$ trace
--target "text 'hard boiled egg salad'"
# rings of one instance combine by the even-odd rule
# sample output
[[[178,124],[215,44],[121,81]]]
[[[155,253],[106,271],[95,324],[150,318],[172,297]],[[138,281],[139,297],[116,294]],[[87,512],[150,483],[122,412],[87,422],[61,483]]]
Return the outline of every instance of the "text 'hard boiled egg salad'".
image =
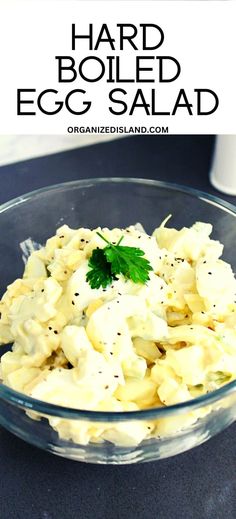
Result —
[[[66,224],[58,229],[56,235],[46,241],[46,246],[32,253],[28,259],[22,279],[18,279],[9,286],[0,303],[0,340],[2,344],[13,343],[12,350],[1,357],[1,377],[4,384],[31,397],[54,404],[79,409],[103,411],[134,411],[185,402],[218,388],[236,377],[236,282],[230,265],[220,259],[224,245],[210,238],[212,225],[198,222],[191,227],[179,231],[165,227],[166,220],[151,236],[135,225],[124,229],[71,229]],[[102,423],[91,423],[48,416],[49,424],[64,438],[83,444],[107,440],[119,445],[135,445],[148,438],[169,434],[193,423],[210,410],[199,409],[186,415],[156,420]]]

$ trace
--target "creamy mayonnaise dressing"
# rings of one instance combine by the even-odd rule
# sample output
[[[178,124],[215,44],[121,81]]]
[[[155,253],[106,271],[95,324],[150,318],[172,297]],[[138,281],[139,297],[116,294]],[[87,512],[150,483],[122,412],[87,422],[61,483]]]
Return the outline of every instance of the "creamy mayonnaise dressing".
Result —
[[[9,286],[0,303],[0,340],[2,344],[13,342],[12,350],[1,357],[1,377],[4,383],[13,389],[47,402],[72,408],[103,411],[130,411],[169,405],[189,400],[221,386],[236,377],[236,282],[230,265],[220,259],[224,247],[217,241],[210,239],[212,225],[198,222],[190,228],[184,228],[179,231],[165,227],[165,222],[150,236],[135,226],[124,229],[71,229],[65,224],[46,242],[46,246],[33,252],[26,263],[23,278],[15,281]],[[210,410],[198,410],[186,415],[149,422],[93,423],[51,418],[49,422],[62,438],[70,439],[83,444],[108,440],[119,445],[136,445],[146,438],[168,434],[187,426]],[[102,248],[107,244],[97,235],[98,230],[111,242],[116,243],[124,235],[122,245],[142,248],[153,269],[146,285],[136,284],[120,275],[106,288],[92,289],[86,279],[89,258],[96,247]]]

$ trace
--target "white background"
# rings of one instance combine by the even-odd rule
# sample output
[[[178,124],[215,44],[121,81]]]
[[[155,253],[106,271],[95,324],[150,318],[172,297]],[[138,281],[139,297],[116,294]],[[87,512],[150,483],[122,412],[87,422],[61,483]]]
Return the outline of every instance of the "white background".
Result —
[[[235,2],[214,1],[210,2],[192,1],[133,1],[120,2],[63,0],[59,2],[23,1],[6,0],[1,2],[0,35],[1,65],[0,104],[0,134],[66,134],[68,126],[168,126],[170,133],[236,133],[235,66],[236,34],[235,30],[236,8]],[[103,79],[96,83],[88,83],[78,79],[72,83],[57,83],[57,67],[55,55],[71,55],[77,61],[90,54],[105,59],[106,55],[120,55],[123,74],[131,78],[135,55],[169,55],[174,57],[180,62],[182,70],[178,79],[172,83],[116,84],[109,84]],[[207,116],[189,116],[186,108],[178,109],[176,116],[147,116],[143,108],[139,108],[131,115],[113,116],[109,111],[108,92],[115,87],[124,88],[129,92],[124,98],[130,107],[137,88],[142,88],[148,102],[151,88],[156,88],[157,110],[172,110],[180,88],[184,88],[196,114],[196,99],[195,88],[209,88],[216,92],[220,101],[219,107],[214,114]],[[42,114],[36,107],[37,116],[16,116],[16,88],[36,88],[38,95],[43,89],[52,88],[60,91],[55,100],[64,100],[66,93],[75,88],[82,88],[88,92],[84,99],[92,101],[92,107],[85,115],[76,116],[63,109],[56,115],[50,116]],[[164,43],[159,49],[152,51],[132,50],[128,43],[124,52],[119,50],[117,23],[155,23],[163,29],[165,37]],[[89,51],[87,41],[80,40],[75,51],[71,50],[71,23],[76,23],[77,32],[88,33],[88,23],[94,23],[94,32],[97,36],[102,23],[107,23],[112,36],[117,39],[115,51],[111,50],[107,43],[101,44],[97,51]],[[135,42],[141,46],[140,39]]]

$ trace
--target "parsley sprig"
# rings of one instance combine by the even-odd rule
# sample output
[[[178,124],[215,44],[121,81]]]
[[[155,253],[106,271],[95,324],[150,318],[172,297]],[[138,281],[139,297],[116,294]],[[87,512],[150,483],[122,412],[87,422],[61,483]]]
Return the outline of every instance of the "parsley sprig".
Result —
[[[117,275],[122,274],[127,279],[129,279],[136,283],[146,284],[144,283],[149,280],[149,271],[153,270],[148,260],[144,258],[144,252],[139,248],[120,245],[124,237],[123,235],[115,245],[110,242],[101,234],[97,232],[100,238],[104,240],[107,244],[105,248],[101,249],[100,248],[94,249],[90,258],[88,265],[90,269],[85,276],[92,289],[101,287],[106,288],[115,279]]]

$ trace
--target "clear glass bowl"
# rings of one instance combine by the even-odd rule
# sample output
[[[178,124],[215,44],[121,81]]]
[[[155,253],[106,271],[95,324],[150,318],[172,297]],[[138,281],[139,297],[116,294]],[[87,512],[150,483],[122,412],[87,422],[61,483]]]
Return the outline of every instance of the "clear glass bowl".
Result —
[[[0,389],[0,422],[2,426],[26,441],[61,456],[85,462],[123,464],[154,460],[178,454],[202,443],[231,424],[236,416],[236,380],[211,393],[187,402],[167,407],[128,412],[97,412],[66,408],[45,403],[16,392],[1,384]],[[176,185],[150,180],[117,178],[111,179],[102,178],[76,181],[53,186],[24,195],[1,206],[0,211],[0,270],[1,292],[5,291],[7,285],[23,273],[23,265],[19,243],[30,237],[38,243],[44,243],[46,239],[55,233],[56,228],[65,223],[72,227],[124,227],[140,221],[149,233],[169,214],[173,214],[172,225],[178,228],[191,225],[196,221],[212,222],[214,229],[214,237],[225,243],[224,257],[236,271],[236,256],[235,252],[236,234],[236,208],[214,197],[198,191]],[[147,422],[161,430],[163,424],[170,425],[170,433],[163,436],[159,434],[136,445],[116,445],[109,441],[84,445],[61,439],[47,421],[54,417],[62,417],[66,427],[69,423],[75,427],[92,427],[111,428],[115,424],[127,432],[132,426]],[[193,416],[196,411],[203,416],[195,420],[189,420],[189,416]],[[2,347],[2,352],[6,351],[6,347]]]

